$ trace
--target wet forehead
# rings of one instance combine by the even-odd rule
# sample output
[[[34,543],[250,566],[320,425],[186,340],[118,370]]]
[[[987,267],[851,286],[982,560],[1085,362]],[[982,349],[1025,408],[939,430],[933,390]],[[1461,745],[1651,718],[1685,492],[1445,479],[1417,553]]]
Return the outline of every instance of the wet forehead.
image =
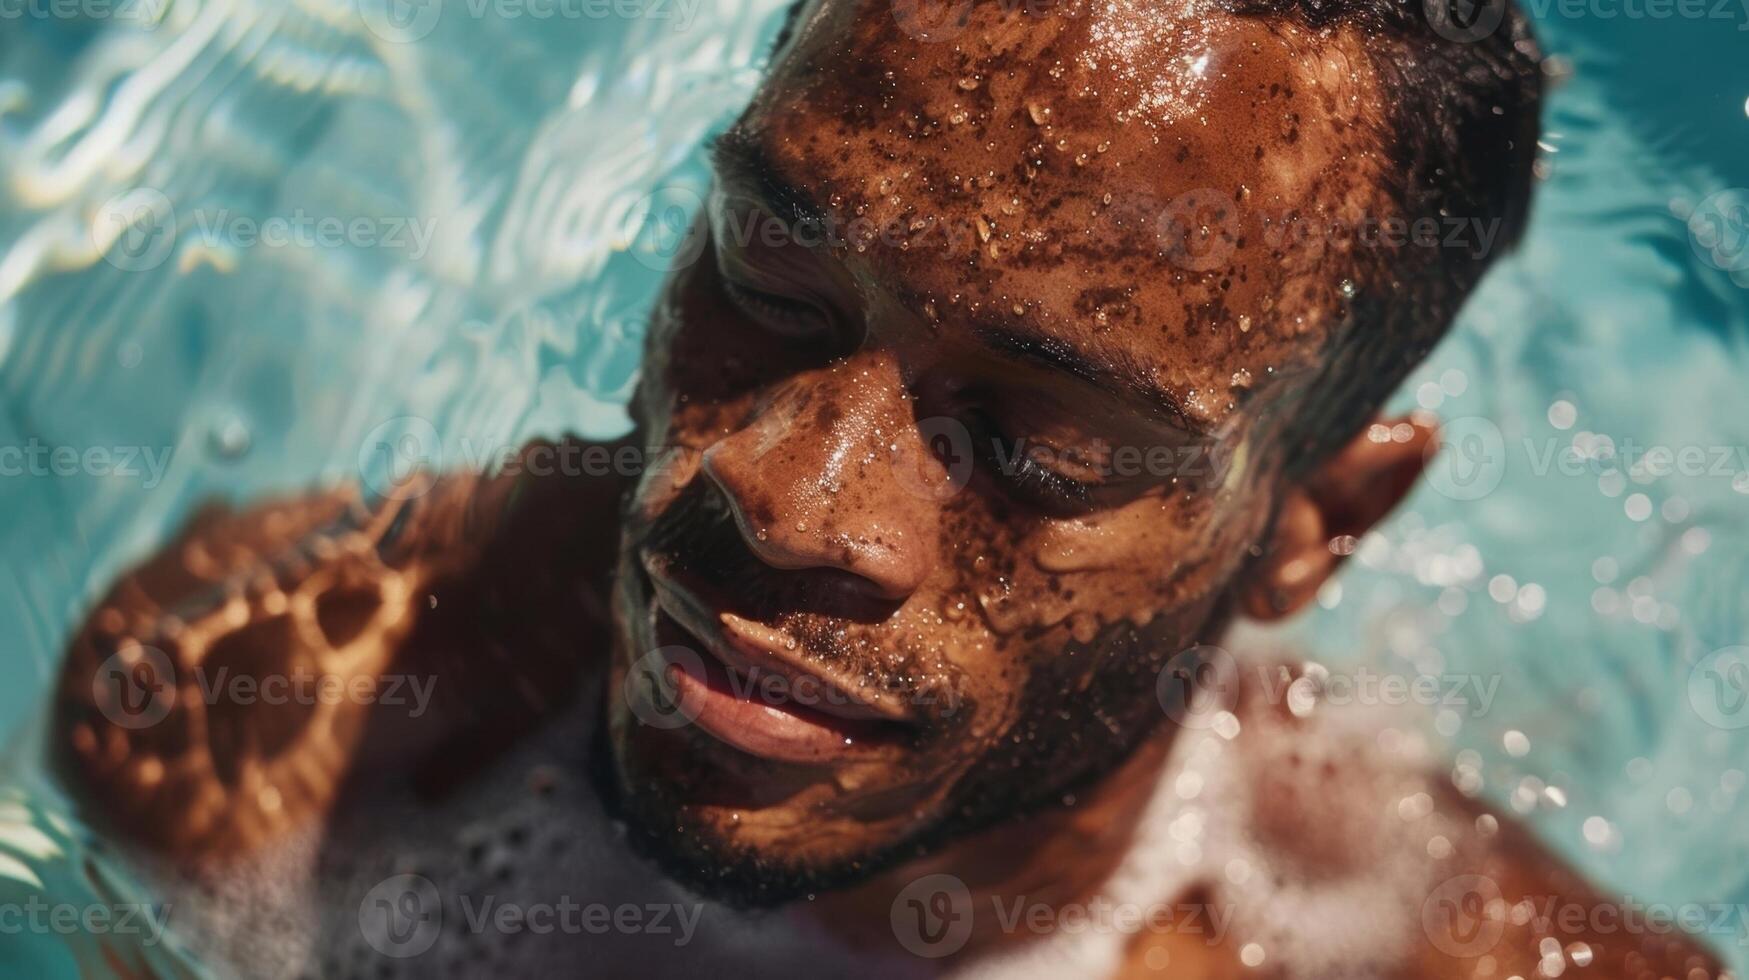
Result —
[[[1377,213],[1381,155],[1373,81],[1352,39],[1226,15],[1188,3],[1066,2],[1036,12],[978,3],[963,29],[924,21],[934,3],[827,0],[803,17],[798,38],[737,128],[736,138],[750,144],[855,246],[845,254],[873,282],[947,323],[1005,321],[1142,363],[1201,415],[1219,417],[1250,382],[1313,356],[1341,316],[1351,240],[1306,233],[1343,216]]]

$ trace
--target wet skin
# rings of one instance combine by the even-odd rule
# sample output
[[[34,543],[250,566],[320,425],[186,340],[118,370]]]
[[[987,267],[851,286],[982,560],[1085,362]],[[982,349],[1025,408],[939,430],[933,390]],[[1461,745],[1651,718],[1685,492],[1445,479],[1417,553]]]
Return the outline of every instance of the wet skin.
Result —
[[[977,9],[953,44],[919,41],[884,4],[811,6],[749,109],[716,147],[717,181],[699,229],[703,251],[674,273],[653,321],[635,413],[646,442],[673,447],[640,483],[630,508],[615,605],[621,629],[612,692],[630,671],[668,679],[698,723],[673,730],[642,725],[624,697],[611,704],[613,749],[629,805],[661,838],[682,877],[716,878],[737,868],[753,901],[789,897],[1050,798],[1115,762],[1162,718],[1153,680],[1167,657],[1219,634],[1243,569],[1262,543],[1283,492],[1280,427],[1345,334],[1345,304],[1379,258],[1348,254],[1340,238],[1295,248],[1293,222],[1316,228],[1388,211],[1371,175],[1384,164],[1379,109],[1359,39],[1169,5],[1066,6],[1048,18]],[[808,728],[735,702],[731,680],[766,672],[829,692],[838,717],[804,714]],[[676,645],[700,650],[705,669],[652,667],[646,652]],[[1166,463],[1122,469],[1116,447]]]
[[[890,945],[892,897],[921,872],[954,872],[978,892],[1076,901],[1104,886],[1164,771],[1174,732],[1155,682],[1169,657],[1222,636],[1236,609],[1266,619],[1303,605],[1335,566],[1331,537],[1364,533],[1414,482],[1432,435],[1424,424],[1374,427],[1300,478],[1287,475],[1284,423],[1305,413],[1327,367],[1358,343],[1345,304],[1387,287],[1392,256],[1323,230],[1393,217],[1381,187],[1387,135],[1364,39],[1168,4],[1064,5],[1041,17],[976,4],[962,32],[919,39],[906,5],[813,4],[746,113],[718,145],[716,188],[652,321],[631,444],[665,447],[626,498],[621,528],[608,519],[623,488],[604,479],[456,473],[422,494],[367,512],[345,493],[201,515],[162,554],[117,583],[72,644],[57,700],[55,752],[95,821],[185,862],[228,858],[344,808],[345,788],[407,778],[439,806],[447,789],[573,697],[609,646],[606,782],[637,832],[678,878],[717,898],[764,904],[859,881],[814,909]],[[1250,705],[1232,758],[1257,805],[1225,814],[1281,865],[1336,882],[1425,851],[1353,833],[1407,791],[1363,756]],[[388,671],[442,678],[431,714],[399,725],[349,701],[318,712],[203,703],[188,684],[193,664],[267,676],[301,669],[370,677]],[[142,645],[164,650],[187,694],[158,725],[113,725],[92,677]],[[1499,848],[1454,832],[1451,867],[1499,876],[1507,894],[1595,894],[1518,834]],[[1259,976],[1228,948],[1139,936],[1126,971]],[[1717,968],[1681,942],[1607,940],[1594,974]],[[1412,933],[1385,937],[1415,976],[1475,976],[1475,964],[1429,953]],[[1496,965],[1528,973],[1543,936],[1511,930]],[[1441,817],[1472,822],[1475,806],[1430,783]],[[1320,746],[1346,767],[1301,765],[1301,748]],[[691,724],[645,724],[671,698]]]

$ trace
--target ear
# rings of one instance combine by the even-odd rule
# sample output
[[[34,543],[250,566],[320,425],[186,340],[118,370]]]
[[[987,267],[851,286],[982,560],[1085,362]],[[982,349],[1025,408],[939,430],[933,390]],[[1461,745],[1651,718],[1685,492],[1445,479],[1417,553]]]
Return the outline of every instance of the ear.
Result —
[[[1411,491],[1438,443],[1437,422],[1431,415],[1417,412],[1400,418],[1376,420],[1296,486],[1287,489],[1262,555],[1254,561],[1240,587],[1240,603],[1248,616],[1264,621],[1282,618],[1307,605],[1345,557],[1332,551],[1332,540],[1345,536],[1360,537],[1386,516]]]

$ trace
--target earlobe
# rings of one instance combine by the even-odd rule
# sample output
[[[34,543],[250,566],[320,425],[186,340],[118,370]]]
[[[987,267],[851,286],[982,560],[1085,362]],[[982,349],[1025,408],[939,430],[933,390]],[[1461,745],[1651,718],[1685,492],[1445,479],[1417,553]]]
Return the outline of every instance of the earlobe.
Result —
[[[1298,485],[1287,489],[1262,555],[1255,560],[1240,591],[1242,607],[1251,618],[1267,621],[1289,616],[1309,603],[1344,558],[1331,549],[1332,540],[1346,536],[1359,538],[1385,517],[1413,488],[1431,453],[1437,449],[1437,423],[1429,414],[1417,413],[1403,418],[1375,421]]]

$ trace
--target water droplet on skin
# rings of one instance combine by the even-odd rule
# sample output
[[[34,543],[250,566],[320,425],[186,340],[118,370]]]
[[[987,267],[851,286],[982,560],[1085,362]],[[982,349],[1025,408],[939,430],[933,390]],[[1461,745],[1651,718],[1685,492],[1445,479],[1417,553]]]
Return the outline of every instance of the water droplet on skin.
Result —
[[[764,529],[760,529],[756,531],[756,536],[757,540],[763,542],[768,540],[768,532]]]
[[[1353,281],[1344,279],[1340,285],[1340,291],[1345,298],[1351,299],[1356,295],[1357,287]]]

